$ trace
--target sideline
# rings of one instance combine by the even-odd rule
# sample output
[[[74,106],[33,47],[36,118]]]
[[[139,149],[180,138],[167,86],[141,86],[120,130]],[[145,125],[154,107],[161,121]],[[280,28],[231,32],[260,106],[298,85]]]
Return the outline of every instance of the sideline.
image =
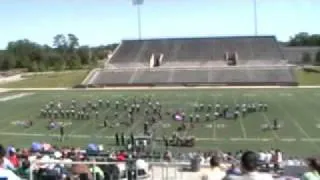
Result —
[[[158,86],[150,87],[146,86],[140,87],[132,86],[134,87],[114,87],[94,88],[0,88],[0,92],[11,91],[63,91],[67,91],[65,90],[72,91],[88,91],[109,90],[181,90],[186,89],[184,90],[201,89],[316,89],[320,88],[320,86],[196,86],[192,87],[180,86]]]
[[[221,142],[225,143],[242,142],[254,142],[258,143],[274,141],[278,141],[290,143],[299,142],[320,142],[320,138],[282,138],[278,139],[272,138],[196,138],[197,141],[204,141]],[[33,133],[25,133],[5,132],[0,132],[0,136],[15,136],[40,137],[60,137],[60,135],[58,134],[53,134]],[[103,136],[99,135],[95,136],[96,135],[76,134],[69,134],[65,137],[81,139],[86,139],[94,137],[100,139],[114,139],[114,136]],[[159,139],[163,139],[161,138],[159,137]]]

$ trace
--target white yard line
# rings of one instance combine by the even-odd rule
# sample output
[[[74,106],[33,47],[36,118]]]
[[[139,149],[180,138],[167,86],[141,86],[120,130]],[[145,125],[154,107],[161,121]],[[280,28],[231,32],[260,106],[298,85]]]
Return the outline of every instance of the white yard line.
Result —
[[[16,99],[22,98],[24,97],[33,95],[35,93],[17,93],[19,94],[14,94],[6,96],[0,98],[0,102],[5,102]]]
[[[0,135],[5,136],[17,136],[34,137],[60,137],[60,134],[51,134],[35,133],[20,133],[4,132],[0,132]],[[91,135],[77,134],[71,134],[73,135],[68,135],[68,137],[75,138],[89,138],[93,137]],[[98,136],[98,138],[100,138],[111,139],[115,137],[111,136]]]
[[[217,125],[215,121],[217,120],[213,120],[213,138],[215,139],[219,138],[217,136],[216,129],[216,125]]]
[[[227,143],[240,142],[255,142],[259,143],[261,142],[278,141],[290,143],[299,142],[308,142],[312,143],[316,142],[320,142],[320,138],[298,138],[300,139],[292,138],[283,138],[279,139],[267,138],[196,138],[197,141],[207,141]],[[21,136],[28,137],[60,137],[60,134],[49,134],[49,135],[42,133],[24,133],[4,132],[0,132],[0,136],[4,136],[21,137]],[[83,134],[74,134],[69,136],[70,138],[81,139],[88,139],[93,137],[91,135]],[[104,136],[100,135],[95,138],[102,139],[114,139],[114,136]],[[157,137],[160,138],[162,137]]]
[[[314,119],[320,123],[320,119],[316,116],[315,116],[313,112],[308,109],[310,108],[304,108],[304,110],[306,110],[310,112],[309,115],[310,113],[313,117],[313,119]],[[314,104],[316,108],[318,105],[319,104],[315,103],[315,101],[311,98],[310,98],[307,96],[304,97],[304,98],[309,100],[307,101],[311,103],[309,104]],[[297,99],[295,96],[294,97]]]
[[[263,112],[262,111],[262,115],[266,123],[269,125],[271,124],[271,122],[267,115]],[[276,139],[280,139],[279,135],[278,134],[278,133],[273,130],[271,130],[273,135]]]
[[[280,109],[282,110],[291,121],[296,127],[300,132],[303,136],[304,135],[306,139],[313,139],[310,136],[303,128],[293,116],[281,105],[277,103],[275,103],[279,108]],[[317,144],[313,142],[310,142],[310,144],[314,146],[317,151],[320,152],[320,146]],[[274,96],[271,96],[268,94],[269,97],[274,99]]]
[[[99,134],[104,132],[106,129],[107,128],[103,128],[99,130],[95,133],[95,136],[99,136]],[[108,114],[111,110],[111,113],[113,109],[110,107],[109,107],[107,111],[102,113],[105,115],[105,114],[109,115]],[[119,118],[113,119],[113,121],[112,122],[120,119],[121,116],[121,118],[125,115],[123,114],[125,113],[121,114],[122,115],[117,117]],[[105,120],[105,116],[103,116],[103,120]]]
[[[212,131],[213,135],[213,138],[216,139],[217,139],[217,132],[216,127],[217,123],[216,125],[216,120],[213,120],[212,124],[213,126],[213,133]],[[217,101],[216,102],[217,96],[213,96],[214,98],[214,103],[216,103]],[[213,103],[213,109],[215,106]],[[212,114],[209,115],[212,116]]]
[[[284,112],[291,121],[292,123],[293,121],[293,123],[301,133],[302,134],[307,138],[311,138],[310,137],[308,134],[302,127],[294,117],[286,110],[283,106],[276,103],[280,109]]]
[[[243,122],[243,118],[241,114],[239,120],[239,121],[243,137],[243,138],[247,138],[247,133]],[[237,97],[236,99],[233,91],[232,93],[232,98],[234,102],[234,105],[237,104]]]
[[[134,122],[133,125],[132,125],[127,129],[125,134],[129,135],[134,132],[135,128],[139,125],[141,125],[142,122],[144,122],[144,118],[141,118],[141,119]],[[123,114],[122,115],[123,117]]]

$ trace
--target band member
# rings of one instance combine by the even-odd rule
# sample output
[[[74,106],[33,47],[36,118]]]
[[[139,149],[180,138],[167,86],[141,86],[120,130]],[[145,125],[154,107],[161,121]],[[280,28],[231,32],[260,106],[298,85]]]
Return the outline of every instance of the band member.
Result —
[[[195,118],[196,122],[199,122],[200,120],[200,115],[198,114],[197,113]]]
[[[115,106],[116,109],[120,108],[119,107],[119,103],[120,105],[119,101],[116,101]]]
[[[210,114],[208,112],[206,115],[206,119],[205,117],[206,121],[210,121]]]
[[[147,134],[148,130],[148,123],[146,121],[144,124],[144,134]]]
[[[135,138],[134,140],[134,135],[131,133],[130,137],[131,143],[134,147],[135,141],[134,143]]]
[[[62,142],[64,139],[64,127],[62,124],[60,127],[60,141]]]
[[[115,135],[116,145],[119,146],[120,144],[119,138],[119,134],[117,132]]]
[[[212,106],[213,105],[209,104],[207,110],[207,112],[210,112],[212,110]]]
[[[108,100],[107,99],[105,103],[107,108],[111,107],[110,106],[110,101]]]
[[[107,124],[107,120],[104,120],[104,125],[103,123],[104,127],[105,128],[106,128],[108,123]]]
[[[97,110],[95,113],[96,119],[100,118],[99,117],[99,112]]]
[[[273,121],[273,126],[274,130],[277,130],[278,128],[278,119],[276,117]]]
[[[125,138],[124,133],[121,133],[121,145],[124,146],[125,144]]]

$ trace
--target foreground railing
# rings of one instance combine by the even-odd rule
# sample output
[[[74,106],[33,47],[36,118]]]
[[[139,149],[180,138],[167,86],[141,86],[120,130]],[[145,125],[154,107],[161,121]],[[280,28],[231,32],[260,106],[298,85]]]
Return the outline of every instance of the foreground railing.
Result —
[[[180,163],[170,162],[171,163],[163,162],[148,162],[148,167],[145,167],[145,169],[141,169],[141,167],[136,167],[135,161],[129,162],[131,161],[123,162],[93,162],[95,161],[84,162],[80,161],[76,162],[54,161],[35,161],[31,162],[29,178],[31,180],[41,180],[46,178],[36,176],[37,168],[40,165],[46,164],[48,165],[63,164],[65,168],[71,171],[71,166],[79,164],[83,165],[87,165],[88,167],[108,165],[107,166],[115,165],[119,170],[118,174],[104,173],[108,176],[103,179],[114,180],[130,180],[138,179],[159,180],[184,180],[193,179],[196,177],[196,173],[190,172],[189,168],[191,164],[187,162],[183,163],[179,162]],[[101,178],[96,176],[96,172],[90,172],[94,180],[102,180]],[[70,179],[74,179],[73,175]],[[201,166],[204,167],[209,167],[207,166]]]

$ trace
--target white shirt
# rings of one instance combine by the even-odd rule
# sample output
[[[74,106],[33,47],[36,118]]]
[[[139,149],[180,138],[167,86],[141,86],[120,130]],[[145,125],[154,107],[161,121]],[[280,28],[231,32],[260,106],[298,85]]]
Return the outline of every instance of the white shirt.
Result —
[[[294,166],[295,164],[294,160],[287,160],[286,165],[287,166]]]
[[[8,180],[19,180],[21,179],[10,170],[4,169],[5,168],[0,168],[0,178],[4,178],[4,179],[6,178]]]
[[[266,157],[266,154],[264,152],[260,152],[259,155],[259,160],[261,161],[265,161]]]
[[[203,174],[202,173],[201,180],[224,180],[222,179],[226,176],[226,172],[221,170],[220,168],[215,168],[213,169],[212,169],[208,171]]]
[[[5,168],[10,169],[15,169],[15,168],[11,162],[10,161],[10,160],[5,157],[3,159],[3,164],[1,165]]]
[[[277,163],[281,163],[283,161],[282,154],[281,152],[278,152],[277,161]]]
[[[272,154],[270,153],[266,153],[266,162],[269,163],[271,162],[272,158]]]
[[[250,172],[252,173],[247,173],[241,176],[230,176],[225,179],[229,180],[273,180],[273,178],[271,174],[262,173],[256,172]]]

